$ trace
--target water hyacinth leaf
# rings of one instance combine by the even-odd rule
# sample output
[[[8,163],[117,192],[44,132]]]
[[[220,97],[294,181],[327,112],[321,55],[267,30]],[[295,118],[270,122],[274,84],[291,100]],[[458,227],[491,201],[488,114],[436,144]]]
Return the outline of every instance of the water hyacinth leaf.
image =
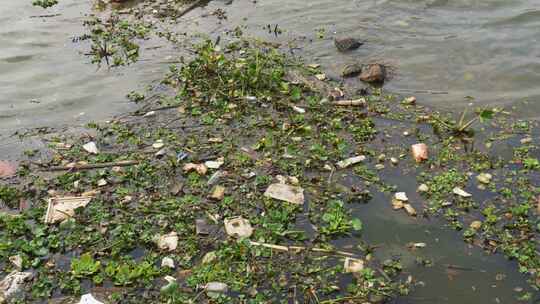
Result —
[[[479,116],[482,121],[487,120],[489,120],[493,118],[494,114],[495,113],[493,109],[485,109],[480,112]]]
[[[359,231],[361,231],[363,228],[363,224],[361,220],[357,218],[354,218],[351,222],[352,225],[354,230]]]
[[[32,5],[37,6],[44,8],[44,9],[49,8],[59,3],[58,2],[57,0],[34,0],[32,3]]]
[[[293,86],[290,93],[290,96],[293,101],[297,101],[301,99],[302,95],[302,93],[301,89],[297,86]]]
[[[71,267],[73,275],[77,277],[81,277],[94,274],[99,270],[101,264],[99,261],[95,261],[90,253],[86,253],[77,258],[73,259],[71,263]]]

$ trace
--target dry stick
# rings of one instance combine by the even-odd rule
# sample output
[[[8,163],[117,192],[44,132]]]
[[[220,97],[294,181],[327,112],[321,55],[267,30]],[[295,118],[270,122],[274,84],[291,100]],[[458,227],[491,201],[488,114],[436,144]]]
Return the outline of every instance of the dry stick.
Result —
[[[70,166],[56,166],[42,169],[42,171],[67,171],[74,170],[72,171],[81,170],[86,170],[103,168],[114,167],[132,166],[133,165],[139,164],[139,161],[130,160],[126,160],[128,161],[113,162],[94,164],[90,164]]]
[[[250,244],[256,246],[260,246],[277,250],[287,252],[291,251],[291,252],[295,253],[304,250],[309,250],[315,252],[329,253],[333,253],[339,255],[350,257],[354,257],[356,255],[355,254],[347,252],[320,248],[309,248],[301,246],[285,246],[258,242],[250,241]]]
[[[58,13],[56,14],[40,15],[29,16],[31,17],[29,18],[46,18],[59,16],[62,15]]]
[[[171,105],[167,106],[164,106],[152,109],[142,109],[134,112],[134,115],[144,115],[150,112],[160,111],[165,110],[171,109],[178,108],[181,106],[179,105]]]
[[[365,106],[367,103],[364,97],[359,99],[351,100],[338,100],[333,102],[334,105],[339,106]]]
[[[436,95],[445,94],[450,94],[446,91],[426,90],[419,90],[403,89],[399,89],[396,91],[401,92],[418,93],[432,94]]]

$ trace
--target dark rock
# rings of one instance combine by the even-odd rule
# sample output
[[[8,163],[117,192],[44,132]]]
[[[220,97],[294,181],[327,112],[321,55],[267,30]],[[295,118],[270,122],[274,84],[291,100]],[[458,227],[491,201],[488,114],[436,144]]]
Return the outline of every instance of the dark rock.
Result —
[[[342,38],[336,38],[334,39],[334,43],[336,47],[340,52],[344,52],[356,49],[360,47],[363,43],[358,40],[354,38],[348,37],[344,37]]]
[[[357,75],[361,73],[362,71],[362,65],[357,63],[353,63],[355,64],[349,64],[344,67],[341,74],[343,78],[344,77],[352,77]]]
[[[386,73],[385,68],[383,65],[377,64],[374,64],[370,65],[366,68],[362,70],[362,72],[359,77],[361,81],[372,83],[383,83],[386,77]]]

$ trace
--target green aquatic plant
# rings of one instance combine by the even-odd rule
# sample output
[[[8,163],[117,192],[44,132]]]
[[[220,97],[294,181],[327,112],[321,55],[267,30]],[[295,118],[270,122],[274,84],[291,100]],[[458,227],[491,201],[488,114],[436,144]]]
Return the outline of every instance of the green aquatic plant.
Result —
[[[90,253],[86,253],[77,258],[73,259],[71,263],[71,270],[73,275],[78,278],[90,276],[98,272],[100,268],[101,264],[99,261],[94,260]]]
[[[33,0],[32,5],[37,6],[39,6],[43,8],[48,8],[53,6],[59,3],[58,2],[57,0]]]
[[[434,113],[431,119],[431,123],[437,133],[441,134],[444,131],[448,131],[455,135],[471,135],[472,131],[471,128],[477,121],[483,122],[491,120],[498,111],[499,110],[493,109],[481,109],[477,110],[472,118],[467,118],[467,108],[465,108],[462,113],[458,121],[456,121],[448,117],[442,115],[438,113]]]
[[[532,170],[536,170],[540,169],[540,163],[538,159],[534,158],[525,158],[527,159],[523,159],[523,165],[525,169]]]
[[[20,191],[13,187],[2,185],[0,185],[0,203],[6,204],[8,206],[13,207],[18,206],[19,200],[20,199],[22,195],[21,195]]]
[[[357,231],[361,231],[363,227],[361,220],[357,218],[351,219],[347,213],[344,207],[344,202],[335,200],[329,202],[328,205],[329,205],[325,212],[322,216],[322,219],[325,225],[321,227],[321,233],[329,235],[349,233],[351,230]]]
[[[229,54],[222,51],[221,47],[216,45],[211,41],[207,41],[197,47],[197,58],[179,68],[173,67],[167,81],[178,86],[180,96],[194,100],[199,100],[225,111],[226,102],[242,99],[252,103],[269,101],[278,102],[282,96],[286,96],[295,102],[300,98],[301,90],[298,86],[290,84],[284,80],[285,73],[286,59],[281,53],[274,48],[261,46],[260,48],[247,48],[242,52],[236,52],[240,48],[245,47],[247,42],[228,45],[226,50]]]
[[[89,34],[82,37],[83,41],[88,39],[92,42],[88,54],[91,58],[92,63],[101,65],[104,60],[107,66],[121,66],[133,63],[138,60],[140,47],[137,41],[146,39],[150,33],[151,26],[139,20],[133,21],[125,19],[121,19],[118,14],[112,14],[109,18],[103,19],[96,17],[90,18],[84,22],[84,26],[88,28]]]

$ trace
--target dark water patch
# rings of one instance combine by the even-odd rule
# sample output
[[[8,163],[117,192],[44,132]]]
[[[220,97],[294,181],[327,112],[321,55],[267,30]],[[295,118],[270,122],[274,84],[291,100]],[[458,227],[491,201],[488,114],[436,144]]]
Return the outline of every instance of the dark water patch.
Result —
[[[32,60],[34,56],[32,55],[18,55],[20,56],[16,56],[5,58],[0,59],[0,61],[3,61],[7,63],[18,63]]]

